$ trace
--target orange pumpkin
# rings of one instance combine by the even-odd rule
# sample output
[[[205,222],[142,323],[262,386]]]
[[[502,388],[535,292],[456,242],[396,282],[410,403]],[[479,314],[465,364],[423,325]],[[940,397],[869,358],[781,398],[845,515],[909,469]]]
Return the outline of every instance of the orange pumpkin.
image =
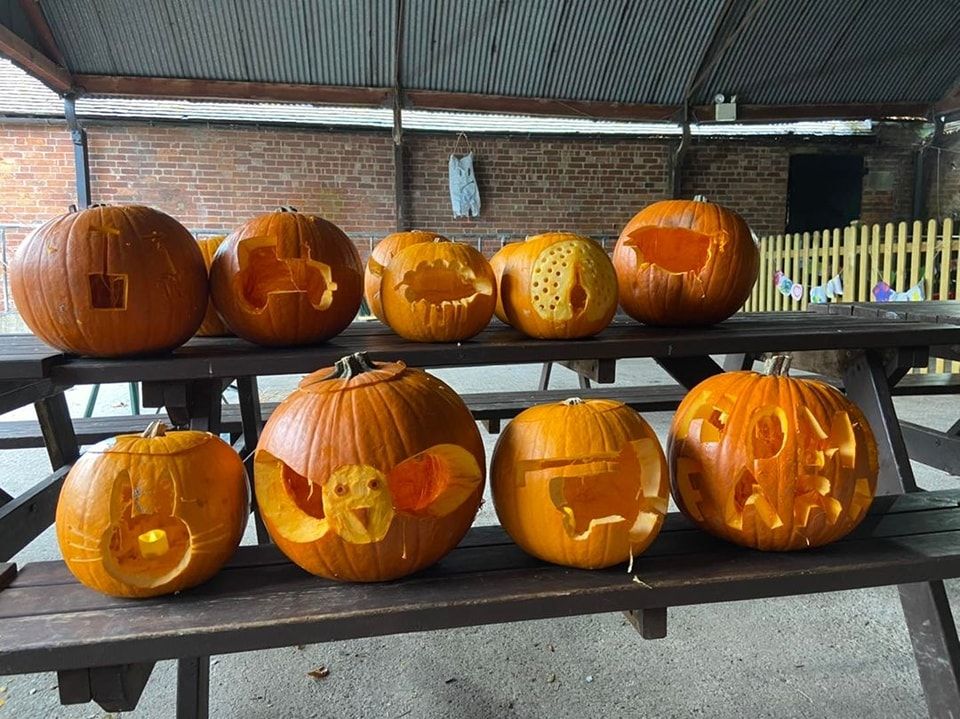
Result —
[[[260,512],[274,542],[294,562],[306,570],[328,578],[351,581],[382,581],[406,575],[433,564],[458,544],[470,526],[481,502],[485,471],[483,443],[469,409],[449,386],[420,370],[408,369],[402,362],[372,363],[363,354],[342,358],[335,367],[314,372],[274,411],[264,428],[255,455],[255,487]]]
[[[617,308],[617,279],[612,263],[600,245],[589,238],[570,233],[552,232],[529,237],[525,242],[508,244],[500,250],[494,273],[498,283],[497,304],[505,321],[532,338],[569,339],[591,336],[603,330],[612,320]]]
[[[491,321],[496,301],[496,281],[489,263],[479,251],[467,245],[438,238],[432,242],[414,244],[396,254],[385,269],[381,285],[381,298],[385,321],[398,335],[411,340],[425,342],[446,342],[466,340],[480,332]]]
[[[670,432],[668,448],[673,495],[681,510],[695,523],[712,534],[738,544],[762,550],[794,550],[823,545],[842,538],[861,522],[875,495],[878,472],[877,442],[861,410],[836,389],[820,382],[786,376],[788,361],[779,357],[768,375],[754,372],[728,372],[709,378],[690,391],[676,412]]]
[[[93,446],[78,459],[65,479],[56,510],[56,532],[63,558],[71,572],[86,586],[109,595],[125,597],[150,597],[180,591],[207,581],[233,555],[241,539],[249,512],[249,493],[242,461],[230,446],[210,433],[194,431],[167,432],[159,420],[140,435],[122,435]]]
[[[601,568],[623,562],[644,551],[659,533],[668,503],[667,464],[655,433],[637,412],[622,403],[607,399],[587,400],[574,399],[531,407],[512,420],[496,444],[491,467],[491,484],[496,511],[503,527],[522,549],[543,560],[580,568]]]
[[[344,330],[358,313],[362,297],[362,268],[358,252],[350,239],[334,224],[319,217],[299,212],[292,208],[282,208],[276,212],[261,215],[246,222],[224,241],[213,260],[210,276],[212,298],[221,317],[235,334],[260,345],[295,345],[326,341]]]
[[[178,221],[159,211],[144,206],[97,206],[58,217],[39,227],[23,242],[9,268],[12,296],[25,323],[41,340],[61,350],[96,357],[110,357],[165,352],[180,345],[193,335],[202,321],[208,297],[208,283],[202,255],[191,234]]]
[[[221,336],[231,334],[218,314],[212,302],[208,300],[206,312],[200,327],[195,334],[199,336]],[[215,253],[226,237],[222,235],[197,239],[207,270],[209,271]]]
[[[520,242],[511,242],[504,245],[493,255],[489,261],[495,277],[497,290],[496,295],[496,301],[494,313],[499,320],[505,323],[509,323],[504,308],[502,298],[504,288],[503,275],[510,257],[519,249],[524,245]]]
[[[400,251],[414,244],[431,241],[438,239],[447,240],[443,236],[432,232],[420,230],[407,231],[392,233],[383,238],[373,249],[366,265],[364,276],[364,296],[371,312],[380,320],[384,321],[380,292],[383,273],[392,258]]]
[[[618,279],[620,303],[626,313],[643,323],[661,326],[703,326],[717,323],[731,316],[743,305],[755,284],[759,268],[759,249],[746,222],[735,212],[716,204],[696,200],[670,200],[654,203],[634,216],[622,231],[613,254],[613,262]]]

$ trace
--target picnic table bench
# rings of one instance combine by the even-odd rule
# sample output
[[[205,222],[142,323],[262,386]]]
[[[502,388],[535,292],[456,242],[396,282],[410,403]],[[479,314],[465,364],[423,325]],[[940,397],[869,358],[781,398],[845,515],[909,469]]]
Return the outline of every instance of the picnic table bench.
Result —
[[[0,498],[0,563],[0,665],[0,673],[57,672],[63,703],[96,701],[111,712],[133,708],[156,660],[178,659],[178,717],[206,717],[209,654],[448,627],[625,610],[646,638],[664,636],[668,606],[898,584],[931,716],[946,716],[960,705],[960,646],[942,580],[960,575],[960,494],[917,491],[889,389],[908,367],[925,365],[931,347],[960,344],[960,328],[937,323],[826,316],[811,313],[741,315],[710,329],[673,330],[618,323],[591,340],[544,342],[529,339],[498,325],[461,344],[415,344],[374,325],[355,326],[323,346],[265,350],[232,338],[194,340],[166,357],[101,360],[65,356],[24,337],[0,348],[0,412],[33,401],[55,472],[18,497]],[[228,567],[206,585],[177,595],[143,601],[108,599],[75,583],[62,562],[40,562],[17,568],[8,560],[52,522],[59,486],[80,449],[62,390],[80,383],[142,381],[147,406],[163,406],[176,424],[219,432],[222,428],[221,391],[226,381],[237,379],[241,425],[236,447],[249,459],[263,421],[255,376],[309,372],[353,351],[368,351],[373,359],[402,359],[412,366],[439,367],[652,357],[684,388],[722,370],[710,355],[833,349],[855,350],[841,377],[847,393],[863,410],[877,436],[880,464],[879,497],[865,523],[842,543],[797,554],[766,554],[733,547],[689,527],[681,517],[670,515],[662,536],[634,564],[632,575],[619,569],[591,572],[546,565],[523,554],[496,528],[475,528],[452,554],[425,573],[379,586],[335,584],[305,574],[278,554],[261,531],[262,546],[242,547]]]

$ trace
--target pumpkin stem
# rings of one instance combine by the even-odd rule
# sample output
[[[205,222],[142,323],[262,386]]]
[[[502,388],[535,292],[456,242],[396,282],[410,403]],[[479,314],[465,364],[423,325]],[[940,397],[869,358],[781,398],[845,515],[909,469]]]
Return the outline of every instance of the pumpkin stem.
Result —
[[[708,201],[705,195],[701,194],[696,194],[693,198],[694,203],[695,202],[706,202]]]
[[[294,213],[298,212],[297,208],[289,205],[279,206],[278,211],[281,212],[290,212]]]
[[[577,405],[584,404],[584,400],[579,397],[572,397],[562,401],[562,405],[571,406]]]
[[[323,380],[340,379],[346,379],[348,380],[365,372],[372,371],[376,369],[366,352],[359,352],[343,357],[336,362],[332,372],[327,376]]]
[[[450,242],[452,241],[447,238],[443,237],[435,237],[433,240],[434,243],[439,243]]]
[[[167,428],[165,424],[162,420],[156,420],[151,422],[141,435],[142,438],[154,438],[166,436],[166,432]]]
[[[791,362],[791,355],[775,355],[768,360],[765,366],[765,374],[772,376],[788,376]]]

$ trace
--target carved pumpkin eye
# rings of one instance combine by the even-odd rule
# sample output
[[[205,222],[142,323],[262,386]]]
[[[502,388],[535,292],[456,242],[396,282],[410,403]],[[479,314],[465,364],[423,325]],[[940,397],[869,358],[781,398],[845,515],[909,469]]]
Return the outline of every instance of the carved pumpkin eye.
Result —
[[[337,484],[334,489],[335,494],[339,496],[345,496],[349,491],[347,486],[342,484]]]
[[[367,484],[368,488],[373,491],[378,491],[381,487],[381,482],[377,479],[371,479]]]

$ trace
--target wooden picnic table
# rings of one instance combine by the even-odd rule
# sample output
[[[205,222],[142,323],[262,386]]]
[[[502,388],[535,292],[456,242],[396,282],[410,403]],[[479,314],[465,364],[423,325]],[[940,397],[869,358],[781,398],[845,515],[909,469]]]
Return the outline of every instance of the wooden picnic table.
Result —
[[[858,317],[891,321],[916,321],[960,326],[960,301],[953,300],[940,301],[910,302],[863,302],[810,305],[817,310],[833,316]],[[903,434],[911,458],[954,475],[960,476],[960,407],[958,407],[956,421],[944,432],[923,425],[907,422],[901,424]],[[960,344],[932,345],[929,350],[931,356],[943,359],[960,361]],[[944,375],[939,377],[939,382],[945,392],[960,394],[960,377]]]
[[[914,493],[917,488],[891,398],[890,385],[910,367],[926,365],[930,348],[960,344],[960,328],[934,322],[798,313],[740,315],[711,329],[654,329],[621,320],[590,341],[536,341],[496,324],[467,343],[411,344],[374,323],[356,324],[331,342],[313,347],[263,349],[234,338],[197,339],[166,356],[109,360],[84,359],[58,353],[27,337],[0,338],[0,412],[33,402],[55,472],[18,497],[0,494],[0,588],[0,673],[57,671],[63,703],[96,701],[111,712],[133,708],[156,660],[178,658],[178,717],[206,717],[209,654],[418,630],[598,612],[625,610],[645,638],[664,636],[668,606],[898,584],[931,716],[945,716],[960,705],[960,647],[942,580],[960,575],[960,494]],[[853,350],[842,379],[847,393],[862,408],[877,436],[880,459],[879,494],[872,516],[851,538],[831,547],[797,554],[765,554],[732,547],[691,528],[679,517],[670,516],[663,536],[633,565],[639,584],[619,569],[593,573],[550,566],[522,554],[497,528],[475,528],[461,546],[432,570],[381,586],[333,584],[302,573],[267,545],[241,548],[231,565],[205,586],[146,602],[106,598],[75,583],[61,562],[34,563],[18,569],[8,560],[52,522],[59,487],[80,449],[62,391],[73,384],[142,381],[146,406],[163,406],[177,425],[221,431],[220,393],[226,382],[237,380],[242,432],[235,446],[249,460],[262,426],[256,376],[310,372],[348,353],[367,350],[374,359],[402,359],[412,366],[441,367],[562,361],[583,362],[650,356],[686,389],[723,369],[712,357],[788,350]]]

